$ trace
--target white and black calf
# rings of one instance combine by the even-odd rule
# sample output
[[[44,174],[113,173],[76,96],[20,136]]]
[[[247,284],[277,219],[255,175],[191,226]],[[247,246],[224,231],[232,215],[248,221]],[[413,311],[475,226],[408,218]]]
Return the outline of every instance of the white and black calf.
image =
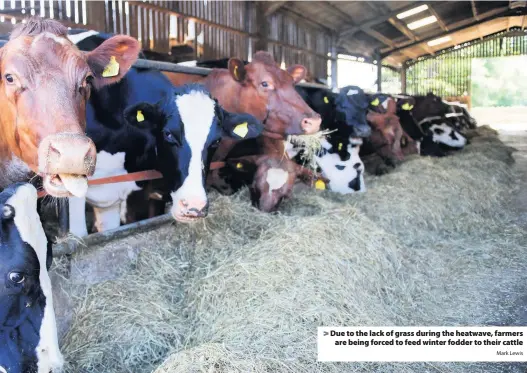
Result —
[[[37,210],[37,191],[31,184],[19,183],[10,186],[0,193],[0,372],[13,373],[44,373],[55,372],[63,366],[63,359],[59,349],[50,278],[48,274],[47,257],[50,253],[47,240]]]
[[[357,192],[366,192],[364,180],[364,165],[359,156],[360,145],[362,144],[362,139],[358,138],[351,138],[346,145],[341,143],[336,145],[337,147],[346,146],[346,150],[349,155],[346,160],[342,159],[337,151],[332,152],[334,145],[324,139],[322,142],[322,149],[315,158],[317,164],[321,171],[322,176],[329,180],[328,188],[332,191],[343,194],[349,194]]]
[[[194,84],[181,87],[165,86],[165,91],[159,101],[142,101],[129,106],[124,110],[123,121],[120,126],[114,127],[110,119],[106,124],[88,116],[88,134],[95,142],[102,161],[98,161],[94,177],[107,176],[150,169],[156,169],[163,174],[163,192],[171,197],[172,205],[171,213],[176,220],[185,222],[192,221],[207,216],[208,201],[205,189],[205,176],[208,169],[208,148],[226,135],[239,140],[258,136],[263,129],[263,125],[252,116],[247,114],[232,114],[223,110],[202,85]],[[135,182],[127,182],[89,187],[86,200],[94,207],[96,219],[96,227],[100,231],[116,228],[124,221],[127,207],[126,201],[131,193],[141,188]],[[70,202],[70,230],[79,237],[87,234],[86,224],[83,212],[84,201],[72,198]],[[129,91],[128,95],[136,94]]]

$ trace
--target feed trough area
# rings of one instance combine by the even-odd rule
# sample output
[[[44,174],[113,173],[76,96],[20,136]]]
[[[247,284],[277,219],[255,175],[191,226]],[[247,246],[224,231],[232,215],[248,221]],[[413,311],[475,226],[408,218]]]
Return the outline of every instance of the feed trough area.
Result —
[[[233,196],[212,195],[210,217],[193,225],[171,223],[150,231],[77,252],[67,266],[63,259],[54,262],[57,299],[71,307],[64,317],[69,328],[61,341],[70,372],[327,372],[360,371],[420,372],[433,370],[455,372],[505,372],[505,364],[433,363],[395,364],[383,363],[316,363],[316,327],[323,325],[515,325],[522,324],[520,300],[524,291],[527,242],[511,203],[519,185],[510,148],[503,144],[492,130],[482,129],[465,149],[448,158],[413,158],[388,175],[367,177],[368,193],[344,196],[327,191],[307,190],[284,203],[276,215],[262,213],[250,205],[247,189]]]

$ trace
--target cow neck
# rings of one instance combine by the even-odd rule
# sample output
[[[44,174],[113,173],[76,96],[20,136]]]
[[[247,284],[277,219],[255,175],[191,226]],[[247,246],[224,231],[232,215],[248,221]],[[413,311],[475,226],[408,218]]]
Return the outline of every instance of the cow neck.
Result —
[[[283,157],[283,156],[287,157],[287,153],[285,152],[284,137],[277,138],[273,138],[268,136],[263,135],[263,136],[258,137],[258,142],[261,150],[261,154],[265,154],[266,155]]]

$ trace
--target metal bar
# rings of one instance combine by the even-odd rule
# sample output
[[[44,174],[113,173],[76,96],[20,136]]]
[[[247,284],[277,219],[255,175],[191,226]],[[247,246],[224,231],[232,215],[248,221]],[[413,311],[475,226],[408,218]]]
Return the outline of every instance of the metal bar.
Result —
[[[69,202],[67,198],[58,198],[57,201],[57,212],[59,223],[58,231],[58,235],[59,239],[61,239],[67,236],[69,232]]]
[[[121,226],[118,228],[98,233],[91,234],[87,236],[80,241],[76,238],[66,239],[60,239],[58,243],[53,244],[53,256],[58,257],[64,255],[72,255],[79,247],[86,246],[100,245],[113,240],[124,238],[133,234],[146,232],[154,229],[166,224],[174,222],[174,220],[170,213],[160,216]]]

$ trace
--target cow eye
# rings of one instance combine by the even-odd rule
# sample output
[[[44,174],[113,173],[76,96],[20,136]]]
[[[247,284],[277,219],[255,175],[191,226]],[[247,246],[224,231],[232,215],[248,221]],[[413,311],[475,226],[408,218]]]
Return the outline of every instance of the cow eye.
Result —
[[[25,277],[22,273],[18,272],[12,272],[10,273],[9,274],[9,280],[14,283],[16,284],[20,284],[24,282],[25,281]]]
[[[436,128],[432,131],[435,131],[433,132],[439,135],[444,133],[444,132],[443,130],[439,128]]]
[[[12,74],[6,74],[5,77],[6,82],[9,84],[13,84],[15,80]]]
[[[261,84],[262,87],[267,88],[269,87],[269,83],[267,81],[263,81]]]
[[[178,144],[178,142],[174,135],[168,130],[164,130],[163,132],[163,136],[165,141],[171,144],[176,145]]]
[[[94,78],[93,75],[87,75],[85,79],[86,83],[87,85],[88,83],[88,85],[93,83]]]

